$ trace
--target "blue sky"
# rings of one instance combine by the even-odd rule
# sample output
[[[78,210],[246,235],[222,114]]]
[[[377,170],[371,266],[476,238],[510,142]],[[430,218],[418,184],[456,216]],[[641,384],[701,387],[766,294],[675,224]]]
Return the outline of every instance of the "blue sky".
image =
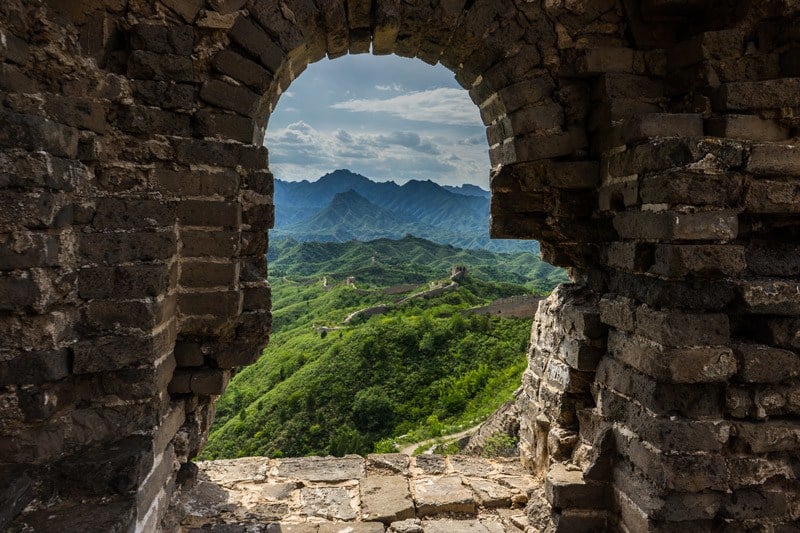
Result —
[[[271,169],[277,178],[288,180],[315,179],[335,169],[346,168],[379,181],[393,180],[401,184],[410,179],[430,179],[438,183],[454,185],[469,183],[488,189],[489,162],[486,138],[477,107],[470,100],[467,92],[458,85],[451,72],[441,65],[431,66],[417,59],[359,54],[330,60],[324,59],[308,67],[282,96],[268,126],[265,144],[269,148]]]

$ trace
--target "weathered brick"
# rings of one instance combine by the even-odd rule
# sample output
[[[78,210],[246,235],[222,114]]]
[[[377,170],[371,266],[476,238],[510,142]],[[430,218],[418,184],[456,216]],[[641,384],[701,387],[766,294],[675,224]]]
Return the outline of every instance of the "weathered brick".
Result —
[[[29,232],[0,235],[0,270],[11,270],[37,267],[56,266],[62,262],[59,257],[63,246],[61,236],[43,233]]]
[[[130,35],[131,48],[135,50],[143,50],[160,54],[173,54],[187,56],[192,55],[194,44],[193,27],[188,25],[161,25],[142,23],[131,26]]]
[[[254,22],[243,17],[238,17],[229,34],[231,38],[251,54],[259,59],[260,63],[270,72],[274,74],[278,72],[285,58],[285,54],[278,45],[274,43],[270,37]]]
[[[73,348],[74,356],[73,371],[78,374],[85,373],[92,373],[122,369],[128,367],[151,364],[172,351],[177,333],[176,323],[173,321],[153,334],[106,336],[88,340],[79,341]]]
[[[698,171],[682,170],[671,170],[645,176],[640,180],[639,191],[641,202],[647,204],[658,204],[702,206],[707,205],[723,207],[737,207],[740,201],[744,180],[743,176],[737,173],[730,172],[718,174],[710,174]]]
[[[207,164],[212,166],[227,167],[232,167],[240,166],[246,169],[261,169],[267,167],[267,150],[263,146],[257,147],[234,142],[226,142],[210,140],[182,139],[175,141],[176,158],[178,162],[187,165]]]
[[[195,80],[194,69],[191,58],[173,54],[158,54],[140,50],[136,50],[129,56],[127,73],[129,77],[136,79],[155,80],[163,80],[181,82],[191,82]]]
[[[177,212],[180,223],[185,226],[201,226],[230,228],[237,229],[241,223],[241,205],[236,202],[226,201],[186,200],[178,204]]]
[[[91,98],[60,96],[52,95],[46,101],[44,107],[47,113],[57,122],[81,129],[87,129],[102,134],[106,134],[109,128],[107,120],[107,109],[103,103]]]
[[[568,509],[572,508],[583,509],[604,509],[608,504],[608,488],[606,484],[584,479],[580,470],[567,470],[563,464],[557,463],[549,469],[545,478],[545,496],[550,504],[557,509]]]
[[[146,265],[89,267],[81,269],[78,275],[78,293],[80,297],[85,299],[102,298],[131,298],[156,297],[166,293],[169,288],[175,286],[177,269],[175,265],[153,264]]]
[[[193,197],[202,196],[209,197],[220,196],[228,198],[235,196],[239,189],[239,174],[233,170],[222,168],[218,169],[172,170],[168,168],[156,168],[153,173],[153,182],[159,190],[179,196],[186,197]]]
[[[97,200],[92,225],[95,229],[142,229],[173,226],[176,221],[176,204],[157,200],[117,198],[103,198]]]
[[[233,288],[238,278],[238,264],[227,262],[223,263],[204,261],[194,261],[188,262],[184,261],[181,265],[181,272],[180,283],[182,287],[226,287]]]
[[[86,324],[100,331],[108,331],[123,328],[137,328],[146,330],[154,328],[169,320],[175,312],[176,306],[176,297],[173,296],[132,300],[109,300],[97,299],[93,300],[86,305],[84,313]]]
[[[71,224],[73,220],[73,207],[67,196],[61,193],[39,192],[29,192],[4,191],[0,199],[0,224],[6,228],[12,228],[16,226],[23,226],[29,228],[65,227]]]
[[[789,130],[772,119],[765,119],[755,115],[724,115],[726,116],[711,118],[706,121],[706,133],[711,136],[760,141],[781,141],[789,138]]]
[[[800,314],[800,300],[798,296],[800,292],[800,283],[793,280],[769,279],[765,280],[751,280],[739,282],[739,291],[741,299],[748,311],[755,314],[792,315]]]
[[[182,17],[185,21],[189,23],[193,22],[201,8],[202,8],[204,4],[203,0],[162,0],[165,5],[172,9]]]
[[[727,241],[736,238],[738,231],[738,218],[735,212],[727,211],[714,211],[691,213],[684,213],[673,211],[663,211],[659,212],[626,212],[617,214],[613,221],[614,226],[621,238],[651,241],[674,241],[681,240],[704,241]]]
[[[646,306],[642,306],[636,309],[636,333],[665,346],[723,345],[728,343],[730,335],[729,319],[727,315],[710,313],[686,313],[678,311],[659,311]]]
[[[33,151],[38,151],[42,150],[56,156],[70,158],[75,158],[78,150],[78,131],[74,128],[68,127],[37,116],[27,115],[11,112],[0,112],[0,121],[4,126],[0,130],[0,146],[7,147],[18,147]]]
[[[627,337],[613,330],[609,334],[608,349],[610,354],[620,361],[657,380],[673,383],[703,383],[724,382],[736,372],[736,360],[730,348],[723,346],[712,346],[673,348],[636,336]]]
[[[187,316],[194,316],[211,315],[223,317],[231,317],[240,313],[242,297],[241,292],[233,290],[206,292],[188,293],[180,293],[178,302],[179,308],[182,315]]]
[[[131,84],[134,94],[140,103],[151,106],[157,106],[167,109],[192,109],[195,105],[197,88],[193,85],[164,81],[142,80],[131,80]]]
[[[255,144],[257,145],[261,143],[261,131],[256,121],[248,117],[244,117],[237,114],[227,113],[216,113],[206,110],[199,110],[195,115],[195,131],[199,133],[202,137],[215,137],[221,139],[232,139],[247,144]]]
[[[667,277],[679,279],[694,276],[703,277],[736,276],[742,273],[746,267],[744,246],[735,245],[656,245],[654,263],[649,272]]]
[[[773,80],[755,81],[744,81],[725,83],[720,86],[715,98],[715,105],[718,109],[729,110],[773,109],[787,107],[795,107],[800,106],[800,78],[782,78]]]
[[[794,352],[787,350],[758,344],[742,343],[737,343],[732,346],[738,361],[737,378],[745,382],[756,383],[774,383],[783,381],[790,378],[800,376],[800,356]]]
[[[87,262],[111,265],[136,261],[146,261],[167,260],[177,255],[177,239],[174,231],[166,232],[138,233],[85,233],[78,236],[79,253]]]
[[[192,133],[191,116],[187,114],[170,112],[157,107],[135,106],[122,105],[117,108],[117,127],[124,132],[138,134],[154,134],[186,136]]]
[[[259,96],[255,93],[244,87],[235,85],[219,80],[211,80],[204,85],[200,92],[200,97],[207,102],[217,106],[221,108],[231,110],[248,117],[254,117],[259,111]]]
[[[218,257],[231,257],[235,255],[239,245],[239,236],[236,232],[213,230],[206,231],[200,230],[192,230],[181,228],[181,240],[183,244],[181,251],[182,257],[201,257],[205,256]],[[266,252],[266,246],[262,249]]]
[[[786,451],[793,452],[800,450],[800,427],[796,420],[775,420],[760,422],[738,422],[734,423],[736,435],[736,440],[742,443],[753,453],[762,453]]]
[[[71,355],[67,349],[57,349],[59,350],[23,352],[13,355],[9,358],[4,356],[4,360],[0,361],[0,386],[13,385],[38,384],[59,380],[67,376],[70,371],[70,361]]]

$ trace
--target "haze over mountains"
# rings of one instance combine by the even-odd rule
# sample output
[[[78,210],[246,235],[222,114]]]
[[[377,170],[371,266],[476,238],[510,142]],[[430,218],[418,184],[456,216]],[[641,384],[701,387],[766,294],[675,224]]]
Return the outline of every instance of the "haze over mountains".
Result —
[[[441,243],[472,249],[483,249],[497,252],[538,251],[538,243],[530,241],[492,241],[489,237],[489,192],[473,185],[453,186],[441,186],[431,181],[410,180],[402,186],[392,182],[377,182],[348,170],[336,170],[313,182],[306,181],[294,182],[275,180],[276,225],[271,234],[272,238],[289,237],[301,241],[341,242],[382,238],[399,239],[409,234]]]

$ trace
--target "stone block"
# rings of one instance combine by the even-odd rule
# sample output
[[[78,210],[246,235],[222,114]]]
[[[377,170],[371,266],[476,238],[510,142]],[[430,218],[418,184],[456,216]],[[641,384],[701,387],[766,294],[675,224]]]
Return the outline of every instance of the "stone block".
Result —
[[[730,348],[723,346],[705,346],[678,348],[672,348],[635,336],[627,336],[613,331],[609,333],[608,350],[611,355],[622,362],[657,380],[672,383],[703,383],[724,382],[736,372],[736,360]]]
[[[505,112],[511,113],[527,105],[535,104],[549,98],[555,88],[555,82],[548,76],[542,76],[527,80],[503,88],[498,91],[498,100]]]
[[[259,147],[232,142],[215,141],[215,140],[180,139],[175,141],[176,158],[178,162],[187,165],[200,165],[205,164],[218,167],[232,167],[240,166],[246,169],[262,169],[267,167],[267,150],[263,146]]]
[[[757,81],[742,81],[723,83],[718,90],[714,100],[715,108],[723,110],[775,109],[800,106],[800,78],[780,78],[771,80]]]
[[[221,318],[237,316],[241,310],[241,292],[234,290],[228,290],[226,291],[204,292],[184,292],[179,294],[178,299],[178,306],[180,313],[184,316],[199,316],[208,315]]]
[[[460,477],[455,475],[448,475],[443,477],[415,478],[412,482],[412,488],[418,516],[422,517],[450,513],[462,513],[474,515],[476,511],[476,503],[472,492],[462,484]]]
[[[74,214],[72,205],[63,193],[34,192],[30,193],[10,191],[5,191],[0,201],[0,223],[9,229],[18,226],[24,226],[33,229],[37,228],[60,227],[68,226],[72,223]]]
[[[363,458],[356,456],[350,455],[341,458],[331,457],[313,457],[291,458],[276,460],[273,466],[275,470],[274,475],[279,478],[295,479],[314,482],[337,482],[365,478],[365,463]]]
[[[360,495],[362,516],[364,520],[383,522],[384,524],[415,517],[414,503],[411,497],[407,479],[403,476],[393,476],[367,477],[360,480]]]
[[[44,108],[48,115],[57,122],[81,129],[87,129],[102,134],[108,133],[107,108],[102,102],[90,98],[52,95],[46,100]]]
[[[195,197],[199,196],[214,197],[222,196],[228,198],[235,197],[239,190],[240,174],[229,168],[216,169],[188,170],[177,171],[169,169],[158,168],[153,171],[152,178],[153,184],[158,190],[178,196],[188,196]]]
[[[592,99],[596,101],[619,99],[649,100],[654,101],[664,97],[664,85],[656,80],[643,76],[625,73],[606,73],[598,78],[593,87],[592,94]]]
[[[192,131],[191,118],[189,114],[176,113],[155,107],[119,105],[117,109],[117,116],[116,125],[122,131],[135,134],[156,134],[182,136],[189,136]]]
[[[0,132],[0,147],[17,147],[32,151],[44,151],[56,156],[74,159],[77,155],[79,135],[77,129],[59,124],[55,122],[36,116],[10,112],[0,112],[0,121],[5,125]]]
[[[272,74],[276,74],[279,70],[286,56],[283,51],[269,36],[266,32],[254,22],[243,17],[239,17],[234,24],[229,33],[230,37],[255,57],[259,58],[260,63]]]
[[[739,275],[746,269],[745,251],[743,246],[733,245],[656,245],[654,261],[650,272],[668,278],[681,279],[694,276],[715,278],[720,277],[734,277]]]
[[[96,201],[94,212],[91,222],[94,228],[100,230],[135,229],[146,229],[167,227],[175,225],[176,217],[175,204],[170,202],[156,200],[129,198],[101,198]],[[120,237],[120,242],[124,242],[124,237]]]
[[[85,325],[90,328],[94,328],[99,331],[127,328],[152,329],[166,321],[175,313],[176,297],[173,295],[168,297],[131,300],[108,300],[96,299],[87,303],[84,311]]]
[[[705,125],[706,133],[711,136],[758,141],[780,141],[788,139],[790,134],[789,130],[774,120],[762,118],[757,115],[746,115],[732,114],[708,119]]]
[[[78,248],[80,256],[90,263],[110,265],[140,261],[164,261],[173,258],[177,253],[177,239],[174,231],[162,231],[164,232],[141,233],[86,233],[78,235]]]
[[[192,55],[194,44],[193,28],[189,25],[162,25],[142,23],[132,26],[129,34],[131,49],[140,50],[161,54],[171,54],[187,56]]]
[[[378,476],[399,474],[405,476],[408,474],[409,464],[409,456],[404,454],[396,453],[391,453],[387,454],[370,454],[366,456],[366,476]]]
[[[515,156],[513,160],[502,159],[493,162],[493,165],[498,163],[503,164],[507,163],[532,161],[568,155],[585,146],[586,146],[586,139],[581,137],[576,129],[570,132],[561,132],[542,135],[526,135],[514,138],[512,142]]]
[[[150,437],[134,436],[87,450],[58,462],[55,468],[57,473],[59,493],[66,495],[75,494],[100,496],[115,494],[128,494],[134,491],[144,480],[153,465],[154,460],[152,444]]]
[[[422,472],[426,474],[441,474],[446,472],[447,466],[444,457],[434,454],[423,454],[415,457],[412,464]]]
[[[163,3],[179,15],[188,23],[192,23],[195,19],[198,13],[204,4],[203,0],[163,0]]]
[[[130,54],[128,61],[127,73],[130,78],[136,79],[184,82],[195,82],[194,66],[190,57],[172,54],[158,54],[137,49]]]
[[[738,286],[740,297],[745,307],[750,313],[757,314],[788,315],[797,315],[800,311],[800,299],[798,299],[798,291],[800,291],[800,283],[791,280],[767,279],[765,280],[751,280],[739,282]]]
[[[600,320],[604,323],[622,331],[632,332],[635,326],[635,302],[629,298],[613,295],[615,296],[604,296],[599,303]]]
[[[255,117],[259,111],[259,96],[255,93],[243,86],[235,85],[219,80],[211,80],[204,85],[200,92],[200,97],[205,101],[223,109],[227,109],[248,117]]]
[[[166,81],[142,80],[131,80],[131,85],[134,95],[139,103],[150,106],[157,106],[166,109],[181,109],[188,110],[194,107],[196,100],[196,86],[189,84]]]
[[[209,230],[199,230],[181,228],[180,234],[183,245],[181,252],[181,257],[213,257],[228,258],[235,255],[239,246],[239,233],[231,231]],[[266,251],[266,242],[262,250]]]
[[[750,180],[744,199],[745,212],[763,214],[791,214],[800,213],[800,181],[754,180]]]
[[[177,283],[177,270],[174,265],[154,264],[141,264],[143,265],[87,267],[80,270],[78,274],[78,294],[81,298],[88,299],[101,298],[108,299],[112,298],[129,299],[161,296]]]
[[[60,236],[43,233],[28,232],[0,235],[0,271],[40,267],[57,266],[61,263],[60,254],[72,248],[67,243],[63,243]]]
[[[729,211],[711,211],[691,213],[686,213],[675,211],[663,211],[657,212],[642,211],[618,213],[613,220],[614,227],[622,238],[649,241],[674,241],[678,240],[701,241],[728,241],[737,237],[739,225],[736,213]]]
[[[597,367],[596,384],[615,391],[636,401],[657,415],[662,416],[678,415],[694,419],[722,418],[724,407],[722,396],[723,385],[718,384],[682,383],[664,383],[642,373],[612,357],[605,357]]]
[[[222,263],[207,261],[182,261],[181,268],[180,283],[182,287],[193,288],[201,287],[208,288],[212,287],[233,289],[238,279],[238,264],[227,262]]]
[[[740,201],[744,182],[743,176],[732,172],[720,174],[710,174],[698,171],[674,170],[642,177],[639,188],[642,203],[649,204],[689,205],[698,206],[706,205],[724,207],[737,207]]]
[[[185,226],[210,227],[220,227],[228,229],[236,229],[241,223],[241,207],[238,202],[224,201],[187,200],[178,204],[177,211],[178,218],[181,224]]]
[[[636,309],[636,334],[666,346],[726,345],[730,337],[730,329],[728,317],[724,314],[702,313],[685,313],[678,311],[657,311],[646,306],[642,306]]]
[[[777,383],[800,375],[800,355],[792,351],[759,344],[743,343],[734,343],[733,348],[738,361],[738,367],[737,378],[742,381],[750,383]]]
[[[117,370],[129,367],[150,365],[162,357],[172,352],[177,334],[177,329],[174,322],[170,322],[167,326],[154,333],[135,335],[111,335],[89,340],[82,340],[75,344],[73,349],[74,355],[73,372],[77,374],[92,373]]]
[[[34,351],[5,354],[3,359],[0,363],[0,386],[13,385],[38,384],[59,380],[70,374],[70,361],[71,355],[67,349],[58,349],[56,350]]]
[[[795,420],[772,420],[760,422],[734,422],[734,428],[736,441],[742,444],[752,453],[757,454],[775,452],[797,452],[800,448],[800,424]]]
[[[518,136],[529,133],[536,133],[540,134],[546,131],[553,130],[560,130],[564,122],[564,111],[560,104],[551,103],[550,104],[527,106],[511,113],[508,116],[511,128],[511,136]]]
[[[347,489],[343,487],[309,487],[301,489],[300,494],[302,505],[301,514],[310,516],[339,521],[346,520],[353,521],[356,517],[355,510],[351,504],[351,497]]]
[[[651,113],[633,117],[624,121],[623,125],[617,129],[614,135],[616,138],[613,144],[618,145],[627,144],[653,138],[668,137],[703,137],[703,123],[702,116],[698,114]]]
[[[632,73],[634,69],[634,51],[627,48],[622,48],[605,47],[601,48],[594,48],[583,51],[582,55],[578,57],[572,66],[577,74],[584,75],[597,75],[611,72],[622,73]]]
[[[563,463],[555,463],[547,472],[545,480],[545,495],[549,503],[556,509],[605,509],[608,504],[608,489],[606,484],[583,479],[581,470],[568,470]]]
[[[226,140],[230,139],[247,144],[261,144],[260,134],[261,135],[260,129],[257,124],[253,119],[236,114],[228,113],[216,113],[206,110],[199,110],[195,115],[195,131],[204,137],[211,137]]]

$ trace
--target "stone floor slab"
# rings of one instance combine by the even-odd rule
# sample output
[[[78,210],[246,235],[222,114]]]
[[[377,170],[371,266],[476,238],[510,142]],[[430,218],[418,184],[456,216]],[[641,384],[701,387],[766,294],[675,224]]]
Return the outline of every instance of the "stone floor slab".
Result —
[[[342,487],[309,487],[301,489],[302,515],[321,517],[330,520],[354,520],[357,516],[355,511],[351,503],[352,499],[348,490]]]
[[[425,474],[432,474],[430,475],[442,474],[446,472],[447,467],[444,456],[430,454],[422,454],[413,458],[414,466]]]
[[[363,478],[365,474],[365,463],[364,458],[357,456],[346,456],[341,458],[333,457],[305,457],[274,460],[272,468],[273,475],[278,478],[325,482],[335,482]]]
[[[292,524],[282,523],[271,523],[266,526],[266,533],[318,533],[318,524]]]
[[[415,517],[414,503],[411,496],[407,478],[403,476],[382,476],[380,477],[368,477],[361,480],[360,485],[361,505],[362,515],[365,520],[373,520],[388,524],[392,522]]]
[[[227,487],[231,487],[240,482],[262,482],[266,481],[269,459],[264,457],[249,457],[229,460],[223,460],[205,461],[197,463],[199,468],[215,480],[216,483]]]
[[[448,458],[453,470],[457,473],[471,477],[487,477],[496,471],[492,465],[485,459],[479,457],[475,457],[459,455],[455,455]]]
[[[356,522],[354,523],[322,523],[319,527],[318,533],[385,533],[385,528],[383,524],[379,522]]]
[[[366,476],[381,475],[389,475],[398,474],[407,475],[409,466],[410,459],[408,455],[396,453],[391,454],[369,454],[366,458]]]
[[[447,513],[455,513],[476,514],[476,504],[472,491],[463,485],[459,476],[453,475],[448,476],[413,479],[413,487],[414,499],[417,509],[417,515],[421,517]]]
[[[505,487],[494,481],[485,479],[468,479],[467,482],[474,492],[480,505],[487,508],[499,508],[497,507],[507,508],[511,506],[513,494],[509,488]]]
[[[498,533],[497,529],[493,527],[491,529],[478,520],[438,520],[436,521],[423,522],[423,529],[424,533]],[[502,525],[500,531],[502,533]]]

